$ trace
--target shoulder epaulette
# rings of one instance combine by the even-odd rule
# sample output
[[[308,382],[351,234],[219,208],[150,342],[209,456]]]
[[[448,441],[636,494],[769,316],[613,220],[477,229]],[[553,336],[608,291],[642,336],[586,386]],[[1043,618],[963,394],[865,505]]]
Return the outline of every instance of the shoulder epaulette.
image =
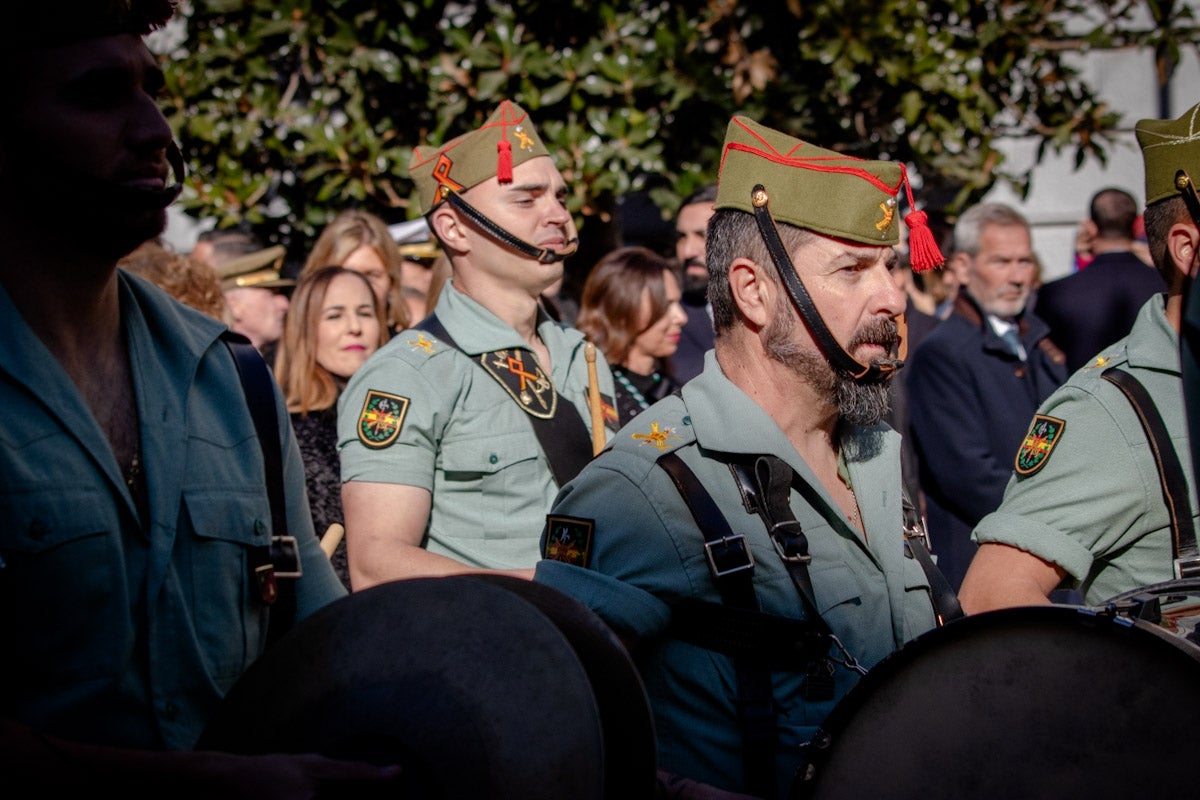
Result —
[[[677,396],[669,396],[653,406],[652,410],[639,415],[619,432],[610,446],[615,450],[634,452],[648,460],[655,461],[663,455],[695,441],[695,435],[682,400]]]

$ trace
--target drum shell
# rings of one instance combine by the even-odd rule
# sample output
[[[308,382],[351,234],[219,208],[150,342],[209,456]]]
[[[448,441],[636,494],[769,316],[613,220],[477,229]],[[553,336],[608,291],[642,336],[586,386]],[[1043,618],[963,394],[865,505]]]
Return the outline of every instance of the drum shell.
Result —
[[[1108,798],[1193,796],[1196,783],[1190,769],[1200,731],[1200,647],[1147,622],[1074,605],[1008,609],[968,617],[919,637],[876,666],[835,708],[815,743],[809,777],[801,786],[802,795],[823,800],[838,798],[1045,798],[1069,796]]]
[[[580,798],[651,797],[655,780],[652,718],[636,669],[616,638],[586,607],[550,589],[503,577],[455,576],[392,582],[355,593],[324,608],[289,632],[239,679],[202,735],[199,748],[249,754],[317,752],[334,758],[404,766],[409,781],[399,796],[453,800],[482,797],[517,800]]]

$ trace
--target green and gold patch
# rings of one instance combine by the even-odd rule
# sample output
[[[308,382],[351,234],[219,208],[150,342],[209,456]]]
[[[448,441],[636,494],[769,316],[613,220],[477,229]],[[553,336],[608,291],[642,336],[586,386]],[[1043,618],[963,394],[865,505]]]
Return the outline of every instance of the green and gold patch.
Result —
[[[595,525],[594,520],[560,515],[547,515],[544,552],[544,558],[586,568],[589,562]]]
[[[409,398],[394,395],[369,389],[362,408],[358,424],[358,437],[366,447],[374,449],[383,449],[393,444],[399,435],[410,402]]]
[[[1065,421],[1054,417],[1038,414],[1034,418],[1028,431],[1016,455],[1014,469],[1018,475],[1028,476],[1036,473],[1046,464],[1055,446],[1060,440],[1065,429]]]

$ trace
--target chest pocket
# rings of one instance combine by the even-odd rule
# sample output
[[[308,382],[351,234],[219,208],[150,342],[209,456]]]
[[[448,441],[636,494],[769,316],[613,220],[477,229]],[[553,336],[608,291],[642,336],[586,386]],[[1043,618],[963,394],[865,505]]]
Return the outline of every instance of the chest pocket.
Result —
[[[528,429],[470,437],[445,438],[439,456],[441,472],[437,479],[443,483],[435,487],[435,494],[440,491],[465,494],[478,493],[482,496],[473,501],[463,498],[472,508],[486,509],[490,513],[501,511],[507,515],[517,512],[546,480],[540,447],[524,420],[520,420]],[[476,519],[477,524],[487,520]]]
[[[179,577],[194,619],[198,643],[212,675],[230,682],[249,666],[252,653],[258,653],[265,643],[267,607],[261,603],[250,573],[250,549],[268,546],[270,534],[270,509],[265,493],[230,487],[221,489],[187,490],[183,494],[188,529],[186,569],[181,569]]]
[[[0,575],[0,624],[5,642],[23,642],[21,647],[8,649],[5,657],[24,680],[72,681],[111,675],[125,656],[132,641],[125,564],[135,571],[145,553],[126,553],[115,508],[106,492],[57,487],[0,493],[0,556],[6,564]],[[47,593],[46,586],[60,587]]]

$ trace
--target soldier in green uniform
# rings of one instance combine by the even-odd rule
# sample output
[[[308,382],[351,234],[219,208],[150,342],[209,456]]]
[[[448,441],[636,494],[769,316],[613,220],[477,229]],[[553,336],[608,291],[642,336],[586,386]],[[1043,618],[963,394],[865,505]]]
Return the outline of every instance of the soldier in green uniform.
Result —
[[[1200,233],[1176,184],[1176,172],[1200,173],[1200,106],[1196,106],[1174,121],[1142,120],[1135,129],[1145,160],[1147,206],[1144,215],[1152,258],[1169,291],[1146,301],[1128,337],[1101,351],[1041,406],[1015,459],[1015,469],[1000,507],[980,521],[972,535],[980,545],[962,586],[961,602],[968,613],[1015,605],[1047,603],[1049,592],[1060,586],[1079,587],[1087,603],[1100,603],[1123,592],[1175,579],[1171,518],[1149,436],[1131,402],[1112,380],[1114,367],[1138,380],[1164,425],[1164,457],[1179,460],[1183,477],[1175,495],[1193,511],[1177,521],[1187,529],[1193,529],[1196,494],[1185,413],[1179,353],[1179,337],[1185,277],[1195,262]]]
[[[483,126],[438,148],[417,147],[410,167],[424,214],[452,264],[452,277],[442,290],[432,320],[397,335],[356,373],[339,400],[339,442],[351,583],[357,589],[391,579],[489,569],[530,577],[538,556],[538,533],[557,490],[592,457],[597,433],[602,444],[607,438],[604,410],[589,404],[589,366],[583,334],[548,317],[538,301],[543,290],[562,276],[562,260],[577,248],[575,226],[563,202],[567,186],[523,108],[504,100]],[[612,377],[601,355],[595,366],[597,390],[614,421]]]
[[[889,274],[899,236],[898,192],[908,186],[901,165],[842,156],[736,116],[729,123],[706,254],[717,341],[700,376],[638,416],[557,498],[547,523],[536,579],[588,603],[626,640],[640,665],[655,716],[660,768],[719,789],[775,797],[786,792],[805,760],[804,747],[828,713],[867,667],[935,624],[928,577],[904,547],[898,435],[880,421],[887,408],[888,379],[897,367],[898,323],[906,299]],[[941,260],[918,211],[908,216],[914,261],[926,268]]]

